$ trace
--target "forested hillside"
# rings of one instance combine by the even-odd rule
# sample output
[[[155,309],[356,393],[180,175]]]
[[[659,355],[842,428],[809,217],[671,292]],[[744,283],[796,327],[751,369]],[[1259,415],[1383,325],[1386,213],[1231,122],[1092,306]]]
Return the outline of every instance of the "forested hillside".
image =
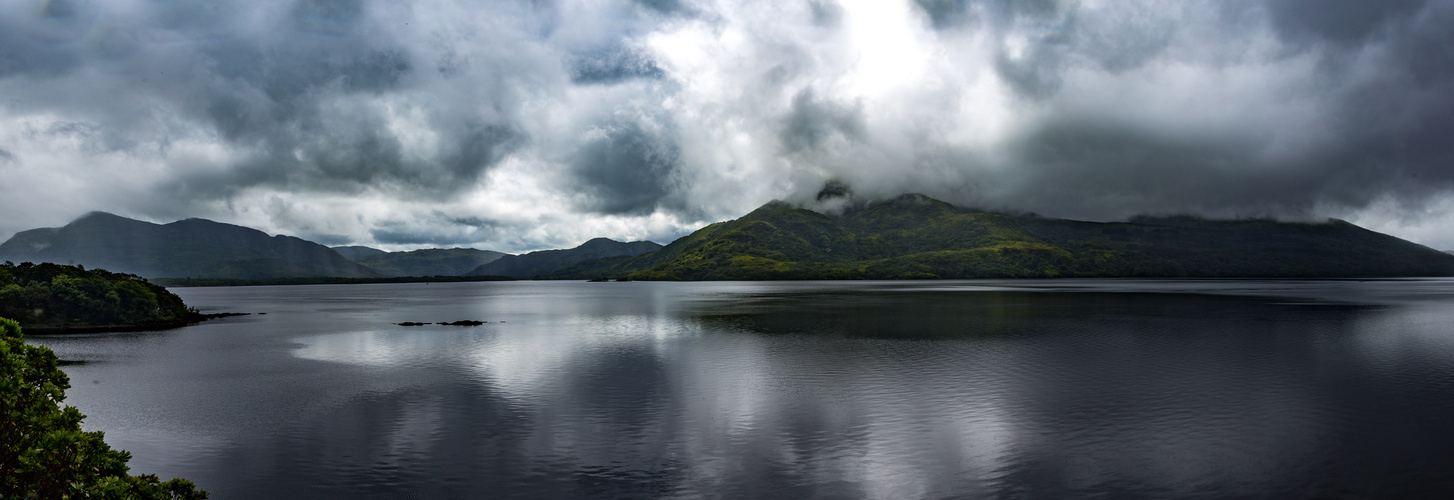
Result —
[[[201,320],[201,315],[184,304],[181,298],[160,286],[149,283],[134,275],[114,273],[103,270],[88,270],[82,267],[45,263],[39,264],[6,262],[0,265],[0,316],[15,320],[25,326],[168,325]]]
[[[1373,277],[1454,275],[1454,256],[1340,221],[1312,224],[1285,223],[1268,220],[1215,221],[1189,217],[1143,218],[1121,223],[1099,223],[977,212],[919,195],[905,195],[890,200],[852,207],[838,215],[827,215],[774,201],[737,220],[710,225],[651,254],[590,261],[554,273],[558,278],[620,278],[662,280],[985,278],[1117,277]]]

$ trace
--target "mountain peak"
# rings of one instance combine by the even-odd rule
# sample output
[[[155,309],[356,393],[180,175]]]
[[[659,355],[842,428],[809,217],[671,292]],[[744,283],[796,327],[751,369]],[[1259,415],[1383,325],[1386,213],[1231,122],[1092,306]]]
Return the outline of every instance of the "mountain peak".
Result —
[[[95,218],[124,218],[122,217],[108,212],[102,211],[91,211],[75,219],[77,221]]]
[[[118,222],[145,222],[102,211],[91,211],[71,221],[68,225],[95,223]]]
[[[92,211],[72,221],[61,228],[57,229],[61,231],[116,231],[122,227],[126,231],[144,231],[158,226],[153,223],[129,218],[102,211]]]
[[[596,248],[613,245],[618,245],[622,244],[621,242],[611,239],[603,237],[597,237],[589,240],[573,248],[578,249],[587,249]]]

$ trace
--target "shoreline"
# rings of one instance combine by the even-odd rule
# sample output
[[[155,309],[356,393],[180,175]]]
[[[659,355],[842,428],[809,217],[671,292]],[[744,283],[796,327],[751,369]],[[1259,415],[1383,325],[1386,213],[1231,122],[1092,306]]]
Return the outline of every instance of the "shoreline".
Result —
[[[148,282],[165,287],[206,287],[229,286],[265,286],[288,285],[345,284],[410,283],[430,283],[500,281],[517,281],[517,278],[502,276],[435,276],[427,277],[348,278],[316,277],[257,279],[203,278],[161,278],[147,279]]]
[[[99,333],[115,333],[169,330],[199,324],[205,321],[226,317],[250,315],[254,313],[224,312],[226,313],[200,314],[192,319],[152,323],[115,324],[105,325],[37,325],[21,326],[26,335],[57,335]]]

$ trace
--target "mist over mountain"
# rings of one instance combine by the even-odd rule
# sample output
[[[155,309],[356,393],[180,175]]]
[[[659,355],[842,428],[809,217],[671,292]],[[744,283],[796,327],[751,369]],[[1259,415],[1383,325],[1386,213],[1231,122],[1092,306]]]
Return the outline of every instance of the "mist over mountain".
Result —
[[[153,278],[226,278],[253,279],[304,276],[335,277],[378,277],[378,273],[345,258],[327,247],[291,236],[271,236],[255,229],[193,218],[162,225],[130,219],[103,212],[93,212],[62,227],[22,231],[0,245],[0,261],[72,264]]]

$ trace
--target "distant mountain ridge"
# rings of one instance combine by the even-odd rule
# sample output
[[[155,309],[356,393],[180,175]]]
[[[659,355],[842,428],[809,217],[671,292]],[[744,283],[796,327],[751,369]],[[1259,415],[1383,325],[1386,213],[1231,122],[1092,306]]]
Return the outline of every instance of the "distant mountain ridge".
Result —
[[[103,212],[92,212],[60,228],[42,228],[20,232],[0,246],[0,261],[72,264],[153,278],[221,278],[258,279],[300,276],[378,278],[378,273],[347,259],[325,246],[290,236],[272,236],[251,228],[194,218],[163,224],[139,221]]]
[[[977,212],[913,193],[881,202],[853,206],[839,215],[828,215],[773,201],[736,220],[714,223],[649,254],[586,261],[552,273],[553,278],[620,278],[659,280],[864,279],[945,278],[1149,277],[1243,277],[1290,278],[1454,276],[1454,256],[1341,221],[1313,224],[1284,223],[1266,220],[1214,221],[1191,217],[1139,218],[1123,223],[1099,223]]]
[[[488,264],[508,255],[502,252],[469,248],[454,248],[450,249],[425,249],[401,252],[389,252],[365,256],[353,260],[383,275],[393,277],[416,276],[463,276],[482,265]]]
[[[649,240],[625,243],[599,237],[574,248],[515,255],[465,248],[387,252],[367,247],[330,248],[290,236],[270,236],[254,229],[197,218],[157,225],[101,212],[92,212],[62,227],[23,231],[0,245],[0,261],[72,264],[153,278],[194,278],[260,280],[283,278],[380,278],[406,276],[503,276],[516,278],[686,280],[977,278],[1116,277],[1344,278],[1357,277],[1454,276],[1454,255],[1335,220],[1314,224],[1251,220],[1219,221],[1188,217],[1142,217],[1119,223],[1097,223],[980,212],[958,207],[921,195],[906,195],[880,202],[854,204],[838,214],[824,214],[773,201],[736,220],[713,223],[664,247]]]
[[[508,255],[478,267],[466,274],[468,276],[507,276],[519,278],[531,278],[547,275],[585,261],[610,257],[634,256],[656,251],[663,247],[659,244],[650,241],[620,242],[605,238],[595,238],[571,249],[546,250],[519,255]]]
[[[388,253],[387,251],[365,246],[336,246],[330,248],[341,255],[350,260],[357,261],[361,258]]]

